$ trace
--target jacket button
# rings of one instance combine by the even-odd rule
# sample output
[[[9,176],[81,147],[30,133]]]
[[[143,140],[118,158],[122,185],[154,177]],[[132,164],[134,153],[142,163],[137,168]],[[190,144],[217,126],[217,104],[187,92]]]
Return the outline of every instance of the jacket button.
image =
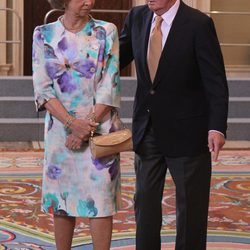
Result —
[[[151,95],[154,95],[155,94],[155,90],[151,89],[150,92]]]

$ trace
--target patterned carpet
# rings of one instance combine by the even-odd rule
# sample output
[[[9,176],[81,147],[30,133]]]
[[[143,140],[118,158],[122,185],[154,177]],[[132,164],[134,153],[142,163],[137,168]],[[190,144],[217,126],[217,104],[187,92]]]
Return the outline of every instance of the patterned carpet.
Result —
[[[42,158],[44,153],[40,151],[6,152],[2,151],[0,154],[0,250],[7,249],[20,249],[24,250],[29,249],[44,249],[46,250],[55,249],[53,235],[53,221],[51,217],[40,212],[41,173],[43,163]],[[221,153],[219,161],[214,164],[213,171],[209,220],[208,250],[230,250],[235,249],[239,250],[250,249],[250,151],[244,150],[226,150]],[[122,187],[123,209],[114,218],[114,225],[112,246],[112,250],[130,250],[134,249],[135,226],[133,207],[133,199],[135,180],[133,169],[133,153],[122,153]],[[162,249],[174,249],[175,219],[175,205],[174,186],[169,176],[166,178],[166,185],[164,193],[163,208],[164,213],[162,235]],[[77,222],[74,238],[74,245],[73,249],[92,249],[89,233],[88,221],[82,219]]]

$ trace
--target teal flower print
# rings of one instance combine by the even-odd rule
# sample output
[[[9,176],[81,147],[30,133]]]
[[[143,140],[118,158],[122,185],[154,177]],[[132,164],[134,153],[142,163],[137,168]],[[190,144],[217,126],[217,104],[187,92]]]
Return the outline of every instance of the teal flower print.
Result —
[[[77,211],[79,215],[79,216],[88,217],[95,217],[97,215],[98,211],[96,207],[95,208],[95,203],[93,199],[91,198],[86,199],[88,200],[80,200],[77,207]]]
[[[44,38],[47,42],[51,42],[54,36],[54,33],[55,31],[52,25],[46,25],[41,28],[44,36]]]
[[[55,194],[48,193],[46,194],[45,195],[43,199],[43,207],[46,213],[47,212],[52,213],[57,212],[58,208],[59,202]]]

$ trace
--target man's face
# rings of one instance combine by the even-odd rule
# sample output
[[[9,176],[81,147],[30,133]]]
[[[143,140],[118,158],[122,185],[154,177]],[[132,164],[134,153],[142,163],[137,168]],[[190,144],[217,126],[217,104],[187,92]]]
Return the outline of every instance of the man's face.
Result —
[[[148,7],[154,12],[160,15],[167,11],[176,1],[177,0],[147,0]]]

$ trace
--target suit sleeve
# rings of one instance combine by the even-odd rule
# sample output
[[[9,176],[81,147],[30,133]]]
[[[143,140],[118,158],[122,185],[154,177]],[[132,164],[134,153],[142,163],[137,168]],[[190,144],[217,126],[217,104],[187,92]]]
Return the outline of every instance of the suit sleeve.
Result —
[[[216,130],[222,132],[225,136],[227,127],[228,105],[228,89],[223,58],[221,50],[215,29],[214,24],[211,18],[206,18],[199,27],[197,31],[195,43],[195,47],[197,58],[198,63],[201,75],[203,86],[205,90],[206,96],[209,106],[209,130]]]
[[[120,41],[120,69],[121,69],[125,68],[128,64],[132,62],[134,58],[132,45],[131,30],[131,25],[132,9],[126,18],[124,25],[122,30],[121,33],[119,41]]]

